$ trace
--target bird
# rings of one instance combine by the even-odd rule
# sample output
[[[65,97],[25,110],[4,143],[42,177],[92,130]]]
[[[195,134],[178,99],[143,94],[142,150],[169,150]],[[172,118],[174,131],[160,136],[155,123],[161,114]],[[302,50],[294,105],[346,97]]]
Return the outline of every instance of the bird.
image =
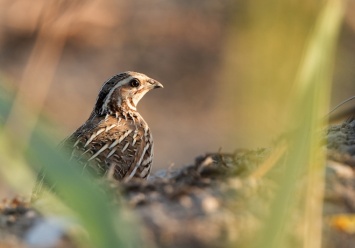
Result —
[[[152,89],[163,88],[161,83],[141,73],[129,71],[115,75],[104,83],[99,93],[94,107],[87,121],[72,134],[61,143],[61,148],[71,152],[70,159],[76,160],[91,171],[96,175],[101,176],[120,181],[124,179],[130,179],[134,177],[146,179],[150,173],[153,159],[153,138],[147,123],[137,110],[137,105],[144,95]]]
[[[83,170],[88,171],[95,176],[101,177],[116,181],[130,180],[132,178],[136,178],[147,179],[151,170],[153,159],[153,138],[150,130],[146,122],[137,110],[137,105],[144,95],[153,89],[159,88],[163,88],[162,84],[156,80],[151,78],[144,74],[131,71],[127,71],[115,75],[106,81],[103,85],[100,90],[93,109],[87,121],[83,124],[73,133],[59,144],[59,149],[64,151],[68,154],[68,158],[77,162],[81,165]],[[45,184],[45,173],[40,173],[36,192],[40,188],[38,185]]]

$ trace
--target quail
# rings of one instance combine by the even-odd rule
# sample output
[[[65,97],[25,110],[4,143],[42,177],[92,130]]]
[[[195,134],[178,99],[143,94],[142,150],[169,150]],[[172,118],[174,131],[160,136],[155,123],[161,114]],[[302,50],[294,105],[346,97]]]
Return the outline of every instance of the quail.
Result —
[[[70,158],[79,161],[84,167],[89,169],[99,176],[104,176],[118,180],[127,179],[134,177],[143,178],[147,178],[150,172],[153,158],[153,139],[147,123],[137,111],[137,104],[146,93],[151,90],[157,88],[163,88],[163,85],[157,81],[143,74],[129,71],[118,74],[114,76],[104,83],[97,98],[96,103],[88,120],[70,136],[62,142],[62,147],[66,150],[71,152]]]
[[[106,177],[117,181],[128,180],[132,178],[147,178],[150,173],[153,157],[153,139],[149,128],[146,122],[137,111],[137,104],[146,93],[155,88],[163,88],[163,85],[157,81],[143,74],[131,71],[127,71],[116,75],[105,82],[102,87],[97,98],[96,103],[87,121],[59,145],[60,149],[68,152],[70,159],[78,161],[83,167],[83,169],[88,171],[99,177]],[[44,173],[39,180],[43,181]]]

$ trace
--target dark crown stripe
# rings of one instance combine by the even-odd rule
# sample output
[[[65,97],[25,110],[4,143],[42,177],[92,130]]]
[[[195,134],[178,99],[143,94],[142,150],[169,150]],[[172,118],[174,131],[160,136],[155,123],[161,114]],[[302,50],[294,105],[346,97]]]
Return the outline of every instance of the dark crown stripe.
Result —
[[[97,98],[95,106],[95,110],[96,114],[101,115],[102,113],[101,114],[102,107],[107,96],[110,92],[113,87],[119,82],[126,79],[131,76],[131,75],[125,72],[116,75],[112,77],[104,83],[101,89]]]

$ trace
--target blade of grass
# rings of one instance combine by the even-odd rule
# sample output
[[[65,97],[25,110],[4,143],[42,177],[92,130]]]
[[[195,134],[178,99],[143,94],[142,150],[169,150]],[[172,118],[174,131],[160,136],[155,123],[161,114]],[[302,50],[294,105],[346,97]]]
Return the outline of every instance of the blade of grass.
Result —
[[[13,96],[14,94],[4,87],[2,85],[2,81],[0,81],[0,155],[0,171],[1,179],[6,183],[6,187],[8,192],[15,192],[23,196],[25,195],[29,195],[35,179],[33,172],[27,165],[21,153],[19,148],[16,143],[12,141],[9,134],[4,134],[3,128],[5,121],[9,114],[11,109]]]
[[[305,89],[313,83],[315,85],[313,95],[313,110],[311,127],[314,129],[310,138],[310,153],[307,176],[305,202],[305,217],[304,215],[305,224],[303,237],[304,237],[303,247],[308,248],[314,248],[321,247],[322,225],[322,215],[324,183],[324,168],[326,161],[326,155],[320,146],[322,137],[317,129],[321,127],[319,122],[327,111],[329,104],[330,87],[332,78],[333,64],[336,44],[340,27],[344,12],[345,2],[336,0],[329,0],[320,15],[313,35],[310,40],[300,71],[299,84]]]
[[[305,203],[304,216],[301,222],[304,223],[303,247],[320,247],[321,241],[321,230],[323,191],[323,179],[325,156],[319,146],[320,142],[319,130],[321,126],[319,122],[326,111],[328,104],[329,92],[334,51],[339,28],[341,22],[343,9],[343,1],[329,0],[325,4],[319,16],[313,32],[306,47],[295,85],[296,87],[295,106],[291,109],[294,117],[290,121],[297,124],[298,129],[290,138],[291,142],[288,155],[285,162],[287,166],[283,177],[279,178],[279,190],[271,206],[271,211],[268,226],[261,234],[261,239],[257,247],[285,247],[286,231],[295,224],[291,222],[292,211],[298,203],[295,194],[304,175],[306,175],[306,189],[305,194],[301,193]]]
[[[15,93],[10,105],[4,105],[4,100],[2,105],[7,113],[2,117],[3,123],[0,131],[0,150],[3,155],[0,159],[1,165],[0,171],[7,181],[15,188],[17,192],[26,195],[31,187],[27,186],[34,182],[33,175],[28,167],[24,166],[23,151],[27,145],[38,120],[58,64],[66,39],[68,29],[70,26],[70,21],[61,18],[63,14],[56,4],[52,1],[48,1],[41,10],[41,20],[38,24],[38,31],[35,43],[23,73],[18,89]],[[21,186],[18,182],[26,185],[25,187]],[[18,141],[14,143],[11,141]]]
[[[57,192],[64,200],[65,204],[74,210],[80,221],[88,232],[89,236],[93,243],[93,247],[128,247],[132,246],[132,238],[130,234],[123,236],[122,234],[126,232],[125,230],[133,230],[130,224],[121,222],[118,206],[115,212],[109,205],[109,200],[98,187],[91,182],[94,180],[84,177],[80,174],[79,166],[69,162],[67,158],[61,155],[46,137],[37,130],[32,136],[27,154],[31,163],[37,166],[41,165],[45,167],[47,175],[50,181],[55,182]]]

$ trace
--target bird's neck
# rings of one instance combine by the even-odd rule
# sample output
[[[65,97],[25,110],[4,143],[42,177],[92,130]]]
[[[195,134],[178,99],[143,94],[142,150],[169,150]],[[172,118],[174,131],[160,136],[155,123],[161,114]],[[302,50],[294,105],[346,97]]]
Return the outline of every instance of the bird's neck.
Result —
[[[113,116],[117,115],[117,113],[120,115],[124,115],[129,113],[133,113],[137,112],[136,106],[132,99],[125,98],[123,99],[115,100],[107,102],[99,108],[95,107],[92,113],[101,116],[111,115]]]
[[[117,118],[122,118],[127,119],[127,117],[131,116],[135,116],[139,115],[137,111],[136,106],[132,103],[134,102],[127,100],[129,99],[123,99],[120,105],[116,105],[115,108],[112,109],[105,114],[108,115],[114,116]]]
[[[125,99],[122,99],[121,102],[120,106],[117,106],[123,111],[132,111],[136,112],[137,110],[136,105],[132,99],[131,98],[127,99],[129,98]]]
[[[104,118],[106,119],[109,117],[113,117],[117,119],[123,119],[137,121],[143,121],[144,123],[144,119],[141,116],[137,111],[135,106],[133,104],[126,100],[122,100],[118,106],[118,104],[112,105],[108,104],[106,108],[101,111],[97,111],[93,110],[89,118],[90,119],[94,120],[95,119],[100,119]]]

